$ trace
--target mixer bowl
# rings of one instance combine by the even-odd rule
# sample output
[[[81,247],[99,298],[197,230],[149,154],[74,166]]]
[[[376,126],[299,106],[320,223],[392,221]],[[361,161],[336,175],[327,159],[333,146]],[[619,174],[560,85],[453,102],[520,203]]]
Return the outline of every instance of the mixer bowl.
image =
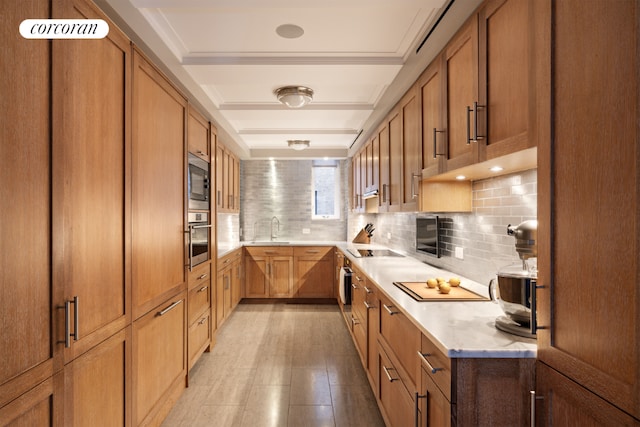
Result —
[[[531,323],[532,292],[532,286],[535,286],[535,277],[529,272],[516,266],[499,271],[496,279],[492,279],[489,286],[489,293],[492,299],[498,302],[506,316],[512,320],[525,327],[529,327]]]

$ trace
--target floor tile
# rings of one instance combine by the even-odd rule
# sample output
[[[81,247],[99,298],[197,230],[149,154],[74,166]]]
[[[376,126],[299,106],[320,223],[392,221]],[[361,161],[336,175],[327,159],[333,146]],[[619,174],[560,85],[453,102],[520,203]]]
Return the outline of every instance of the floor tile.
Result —
[[[326,369],[300,368],[292,368],[291,391],[291,405],[331,405],[331,398],[328,377]]]
[[[326,406],[308,405],[301,406],[295,405],[290,407],[288,425],[290,427],[335,427],[335,423],[334,419],[332,406]]]

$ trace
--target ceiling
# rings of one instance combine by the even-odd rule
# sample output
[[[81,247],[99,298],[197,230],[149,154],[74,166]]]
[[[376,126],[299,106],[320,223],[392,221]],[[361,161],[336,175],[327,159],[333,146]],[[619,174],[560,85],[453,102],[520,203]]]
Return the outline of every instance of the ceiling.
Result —
[[[480,0],[455,0],[441,21],[431,32],[450,0],[268,0],[240,0],[96,0],[109,16],[168,73],[175,77],[182,89],[190,93],[216,124],[222,142],[231,146],[243,158],[286,157],[347,157],[359,146],[476,6]],[[308,87],[314,90],[313,102],[299,109],[290,109],[279,103],[274,93],[277,88],[291,85]],[[275,29],[284,24],[299,26],[303,33],[299,38],[289,38],[278,35]],[[287,139],[310,140],[310,148],[301,152],[287,148]],[[431,31],[429,38],[417,54],[417,48]]]

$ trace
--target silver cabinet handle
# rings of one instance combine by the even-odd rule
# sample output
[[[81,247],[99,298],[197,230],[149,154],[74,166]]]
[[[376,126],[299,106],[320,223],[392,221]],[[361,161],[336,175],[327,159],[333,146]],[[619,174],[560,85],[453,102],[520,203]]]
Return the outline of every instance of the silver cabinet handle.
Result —
[[[414,402],[415,406],[414,409],[414,413],[415,427],[419,427],[419,399],[425,399],[427,398],[427,394],[423,395],[420,395],[419,392],[415,392],[415,397]],[[428,404],[428,400],[425,400],[427,404]],[[425,417],[426,419],[426,415],[425,413]]]
[[[353,325],[360,324],[360,320],[352,316],[351,321],[352,319],[352,323]]]
[[[370,304],[366,301],[365,300],[364,304],[367,309],[371,309],[375,308],[375,306]]]
[[[351,284],[351,285],[353,289],[358,289],[358,286],[354,283]]]
[[[445,154],[437,153],[437,133],[443,133],[446,131],[438,131],[434,126],[433,131],[433,158],[436,159],[438,155],[439,156],[443,156]]]
[[[364,286],[364,289],[367,294],[371,294],[372,292],[372,290],[366,286]]]
[[[172,310],[180,304],[182,303],[182,300],[179,300],[174,302],[164,309],[156,313],[156,316],[162,316]]]
[[[471,131],[471,125],[470,121],[471,107],[467,105],[466,110],[466,119],[467,127],[466,131],[467,140],[466,144],[468,145],[470,144],[472,140]]]
[[[429,362],[426,358],[427,357],[431,356],[431,354],[427,353],[424,354],[419,351],[417,352],[421,360],[425,363],[432,374],[436,374],[439,370],[440,371],[444,370],[444,368],[434,368]]]
[[[203,275],[199,276],[197,280],[201,280],[209,276],[207,275],[209,274],[204,273],[206,274],[201,274]]]
[[[208,286],[204,286],[202,287],[197,291],[198,293],[203,292],[207,290]]]
[[[411,178],[411,195],[412,199],[414,199],[418,197],[418,195],[416,191],[415,192],[416,186],[415,184],[416,178],[421,178],[422,176],[420,172],[420,174],[412,173]]]
[[[71,344],[71,337],[74,336],[74,341],[78,341],[79,337],[79,315],[78,296],[74,296],[72,300],[66,300],[61,308],[64,308],[65,312],[65,341],[64,339],[65,348],[70,348]],[[74,321],[75,331],[71,334],[71,304],[75,305],[74,306]]]
[[[397,311],[393,311],[390,306],[388,306],[385,304],[383,304],[383,306],[387,312],[391,315],[399,314],[399,312]]]
[[[306,253],[311,254],[317,254],[321,251],[317,250],[306,250]]]
[[[356,275],[355,277],[358,282],[362,282],[363,280],[363,279]]]
[[[198,322],[198,325],[201,325],[205,323],[207,319],[208,318],[204,317]]]
[[[394,368],[387,368],[387,367],[383,365],[383,369],[390,383],[391,382],[398,380],[400,378],[393,378],[390,373],[389,371],[394,370],[396,369]]]
[[[388,184],[383,184],[382,187],[382,202],[385,203],[387,202],[387,190]]]

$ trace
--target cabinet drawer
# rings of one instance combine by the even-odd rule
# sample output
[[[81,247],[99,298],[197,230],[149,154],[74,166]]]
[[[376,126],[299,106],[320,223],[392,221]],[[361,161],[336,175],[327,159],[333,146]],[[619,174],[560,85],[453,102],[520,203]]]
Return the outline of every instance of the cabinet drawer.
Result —
[[[306,246],[302,247],[293,247],[293,255],[296,257],[304,257],[307,259],[315,259],[319,260],[328,257],[333,257],[333,247],[321,246]]]
[[[211,343],[211,321],[210,310],[204,313],[200,316],[197,319],[189,328],[188,338],[190,368],[195,362],[195,358]]]
[[[451,400],[451,359],[444,354],[424,335],[422,335],[421,349],[419,356],[423,369],[438,387],[450,402]]]
[[[258,257],[275,256],[293,256],[293,247],[287,246],[266,246],[264,247],[246,247],[246,250],[249,255]]]
[[[189,324],[191,325],[202,312],[206,308],[211,306],[211,280],[201,281],[201,283],[189,291],[188,304],[188,312]]]
[[[201,282],[206,280],[210,280],[211,274],[211,263],[207,262],[197,266],[190,272],[188,278],[189,288],[193,287]]]
[[[217,271],[219,271],[224,268],[231,264],[236,260],[240,260],[242,251],[241,249],[237,249],[217,259]]]
[[[367,330],[367,318],[362,318],[356,312],[352,312],[351,318],[353,334],[356,345],[360,355],[363,365],[366,366],[366,362],[368,355],[367,351],[368,347],[367,342],[368,335]]]
[[[419,359],[417,354],[421,347],[421,333],[413,323],[394,305],[386,298],[380,298],[381,305],[380,312],[380,333],[384,341],[397,359],[409,378],[410,384],[407,384],[408,387],[415,387],[419,382]]]

